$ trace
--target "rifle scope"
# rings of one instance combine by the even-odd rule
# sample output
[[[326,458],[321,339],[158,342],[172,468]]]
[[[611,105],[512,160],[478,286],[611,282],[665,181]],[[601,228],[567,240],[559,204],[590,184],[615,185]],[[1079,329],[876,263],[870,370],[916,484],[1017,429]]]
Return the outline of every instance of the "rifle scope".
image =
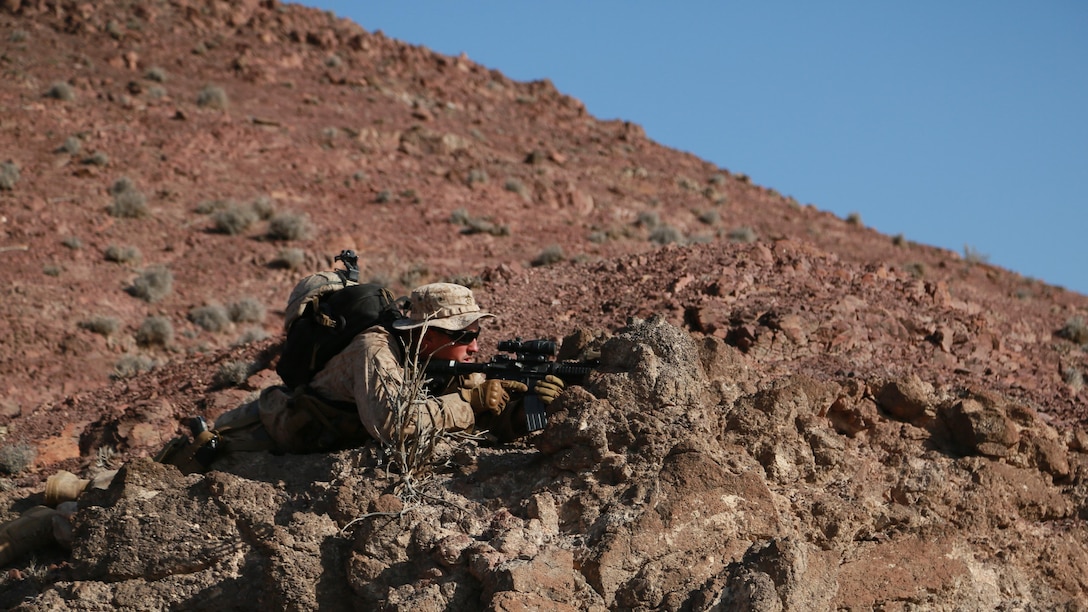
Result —
[[[499,351],[512,353],[553,356],[557,353],[557,346],[556,342],[542,339],[523,341],[519,338],[516,339],[500,341],[496,346]]]

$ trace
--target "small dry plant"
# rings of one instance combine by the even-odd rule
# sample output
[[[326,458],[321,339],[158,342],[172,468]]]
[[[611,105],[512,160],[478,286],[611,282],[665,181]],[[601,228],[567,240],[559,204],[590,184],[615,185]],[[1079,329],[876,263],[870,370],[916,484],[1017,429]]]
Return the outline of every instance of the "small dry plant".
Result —
[[[426,325],[416,339],[406,347],[400,380],[384,379],[383,384],[392,408],[393,438],[382,445],[391,471],[399,474],[400,480],[393,491],[406,505],[418,503],[427,497],[425,489],[434,476],[437,469],[449,464],[449,460],[455,451],[466,445],[480,441],[484,438],[477,434],[444,430],[439,426],[427,404],[433,397],[429,385],[431,381],[426,374],[428,358],[421,358],[418,339],[426,329]]]

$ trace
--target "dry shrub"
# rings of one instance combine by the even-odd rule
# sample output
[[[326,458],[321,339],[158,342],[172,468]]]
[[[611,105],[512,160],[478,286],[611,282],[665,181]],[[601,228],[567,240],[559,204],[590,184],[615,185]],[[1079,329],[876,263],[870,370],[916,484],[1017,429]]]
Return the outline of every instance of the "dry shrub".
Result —
[[[424,263],[416,263],[411,265],[400,274],[399,281],[401,285],[407,288],[411,288],[423,284],[423,281],[429,277],[430,273],[429,268]]]
[[[450,432],[439,428],[426,408],[426,402],[433,397],[428,388],[429,381],[425,373],[427,363],[420,360],[419,345],[409,346],[400,381],[382,380],[392,408],[393,439],[381,442],[391,470],[399,476],[399,482],[393,491],[405,504],[418,503],[426,496],[425,488],[432,481],[436,468],[448,462],[448,458],[459,447],[481,440],[482,436],[460,432]]]
[[[169,318],[158,316],[150,316],[145,319],[137,330],[136,337],[137,344],[147,347],[154,346],[167,347],[172,343],[174,336],[174,330]]]
[[[462,275],[455,275],[441,281],[444,282],[461,285],[473,289],[477,289],[483,286],[484,282],[482,278],[478,275],[460,274]]]
[[[82,163],[86,165],[105,166],[109,165],[110,160],[109,156],[105,152],[95,151],[91,156],[82,160]]]
[[[69,83],[62,81],[54,82],[46,92],[46,97],[64,101],[70,101],[75,99],[75,91]]]
[[[132,181],[126,177],[122,177],[115,182],[109,190],[113,198],[113,203],[108,207],[108,211],[111,216],[121,218],[138,218],[146,216],[148,210],[144,194],[138,190]]]
[[[295,270],[300,268],[305,264],[306,258],[306,254],[304,250],[297,248],[285,248],[280,251],[275,258],[270,263],[271,266]]]
[[[290,212],[276,213],[269,221],[267,237],[276,240],[303,240],[309,238],[313,230],[312,225],[307,215]]]
[[[258,327],[252,327],[245,330],[234,343],[234,346],[239,346],[261,341],[270,337],[269,333],[262,328]]]
[[[224,89],[218,86],[212,85],[206,85],[200,92],[197,97],[196,102],[198,106],[212,109],[223,110],[227,109],[229,105],[229,99]]]
[[[110,245],[105,251],[104,256],[106,260],[118,263],[137,263],[142,259],[142,255],[138,248],[133,246],[127,246],[123,247],[114,245]]]
[[[266,309],[263,303],[257,299],[252,297],[246,297],[229,305],[229,310],[230,319],[235,322],[259,323],[264,321],[266,314]]]
[[[755,242],[758,238],[756,233],[750,226],[740,226],[728,232],[727,237],[730,242],[739,243],[748,243]]]
[[[225,209],[217,211],[213,215],[213,219],[215,228],[218,232],[230,235],[235,235],[242,234],[258,220],[258,215],[252,206],[242,206],[231,202]]]
[[[720,214],[718,210],[710,209],[699,214],[698,217],[699,221],[707,225],[716,225],[720,220]]]
[[[511,192],[518,194],[524,201],[532,201],[532,194],[528,187],[518,179],[511,177],[512,178],[507,178],[504,184],[504,189]]]
[[[1070,318],[1057,333],[1058,336],[1064,338],[1081,345],[1088,344],[1088,324],[1082,316],[1078,315]]]
[[[254,370],[253,364],[243,361],[232,361],[220,365],[215,376],[215,383],[220,386],[238,386],[244,384]]]
[[[77,324],[81,328],[106,337],[113,335],[120,327],[120,320],[114,317],[102,316],[96,316],[80,322]]]
[[[154,360],[147,356],[136,354],[126,354],[119,359],[115,366],[111,377],[117,379],[130,378],[142,372],[151,370],[155,365]]]
[[[270,219],[276,212],[274,201],[270,197],[262,195],[255,198],[251,204],[252,209],[259,219],[264,220]]]
[[[680,244],[684,244],[686,238],[681,231],[669,225],[661,225],[656,227],[650,232],[649,241],[662,245],[673,243]]]
[[[211,214],[225,209],[233,203],[231,200],[216,199],[214,200],[208,200],[200,202],[195,208],[194,211],[199,214]]]
[[[72,155],[78,154],[82,148],[82,142],[77,136],[69,136],[64,142],[56,151],[59,153],[66,153]]]
[[[485,233],[497,236],[508,236],[510,233],[509,227],[504,224],[498,224],[485,217],[479,218],[470,216],[467,210],[462,208],[456,210],[451,213],[450,222],[454,224],[463,226],[461,233],[468,235],[481,233]]]
[[[144,270],[134,281],[129,290],[131,294],[148,302],[156,302],[163,298],[172,291],[173,274],[166,266],[157,265]]]
[[[565,257],[564,251],[561,245],[554,244],[547,247],[530,262],[533,267],[537,267],[551,265],[563,261]]]
[[[213,303],[207,305],[193,308],[188,315],[189,320],[203,329],[210,332],[219,332],[229,327],[231,320],[226,308],[219,304]]]

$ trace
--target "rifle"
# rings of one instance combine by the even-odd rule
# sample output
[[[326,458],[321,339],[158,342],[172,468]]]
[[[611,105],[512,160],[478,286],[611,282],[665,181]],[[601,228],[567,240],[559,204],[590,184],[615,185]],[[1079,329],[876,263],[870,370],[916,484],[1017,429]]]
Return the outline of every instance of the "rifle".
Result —
[[[592,371],[598,367],[597,361],[573,362],[559,362],[554,360],[558,345],[553,341],[543,339],[523,341],[519,338],[500,341],[496,347],[503,353],[513,353],[513,356],[504,354],[496,355],[487,363],[467,363],[450,360],[429,363],[426,369],[429,374],[448,376],[482,372],[490,379],[516,380],[526,385],[531,391],[525,395],[523,402],[529,433],[545,428],[547,418],[545,406],[538,396],[531,392],[535,381],[544,379],[547,375],[555,375],[568,384],[581,382]]]

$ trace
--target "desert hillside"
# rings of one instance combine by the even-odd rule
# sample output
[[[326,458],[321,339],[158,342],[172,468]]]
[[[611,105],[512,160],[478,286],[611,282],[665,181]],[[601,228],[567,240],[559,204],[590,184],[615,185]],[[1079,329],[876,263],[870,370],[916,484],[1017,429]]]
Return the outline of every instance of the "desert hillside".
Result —
[[[754,184],[743,174],[658,145],[632,123],[598,120],[547,81],[519,83],[485,66],[393,40],[326,13],[280,2],[192,0],[93,3],[5,0],[0,11],[0,258],[2,275],[0,358],[0,520],[41,502],[41,483],[58,468],[86,476],[121,466],[112,488],[83,496],[72,552],[50,547],[9,567],[0,578],[0,605],[27,610],[246,608],[400,610],[1083,609],[1088,596],[1088,410],[1084,407],[1088,298],[946,250],[887,236]],[[500,319],[481,337],[488,358],[499,339],[546,337],[601,350],[602,369],[554,403],[547,430],[514,445],[463,444],[417,489],[406,490],[376,443],[338,454],[231,456],[208,475],[185,475],[147,459],[198,413],[211,420],[273,383],[287,295],[299,278],[328,267],[344,247],[359,252],[364,276],[403,294],[414,285],[443,279],[468,284]]]

